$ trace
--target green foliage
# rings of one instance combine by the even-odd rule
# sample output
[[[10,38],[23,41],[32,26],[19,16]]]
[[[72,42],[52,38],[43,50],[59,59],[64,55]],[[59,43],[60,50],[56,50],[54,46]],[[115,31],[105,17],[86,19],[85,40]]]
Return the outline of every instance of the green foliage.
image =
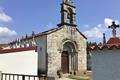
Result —
[[[89,46],[93,46],[98,44],[95,42],[87,42],[88,47]]]

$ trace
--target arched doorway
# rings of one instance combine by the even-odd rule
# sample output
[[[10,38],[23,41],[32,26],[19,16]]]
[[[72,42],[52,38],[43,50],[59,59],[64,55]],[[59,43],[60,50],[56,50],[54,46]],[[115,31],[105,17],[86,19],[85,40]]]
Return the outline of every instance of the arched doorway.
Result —
[[[77,69],[78,64],[78,60],[77,56],[78,58],[77,54],[76,47],[72,42],[65,42],[63,45],[63,50],[61,56],[61,69],[63,73],[68,73],[75,72]]]

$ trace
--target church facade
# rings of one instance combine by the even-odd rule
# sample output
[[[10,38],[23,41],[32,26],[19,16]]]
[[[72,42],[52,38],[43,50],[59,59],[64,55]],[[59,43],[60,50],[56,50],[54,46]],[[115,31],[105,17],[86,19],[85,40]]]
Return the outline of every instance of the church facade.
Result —
[[[75,74],[80,71],[86,70],[87,68],[87,55],[86,51],[87,45],[87,38],[77,29],[76,20],[76,8],[72,1],[70,0],[63,0],[63,2],[61,4],[61,22],[62,23],[58,24],[58,27],[41,33],[35,34],[33,32],[32,36],[26,36],[26,38],[23,38],[17,41],[14,41],[9,44],[9,45],[11,49],[16,48],[23,48],[33,46],[37,46],[38,58],[38,67],[37,72],[38,70],[38,75],[43,74],[45,74],[49,76],[57,76],[57,71],[61,70],[63,74],[68,73]]]

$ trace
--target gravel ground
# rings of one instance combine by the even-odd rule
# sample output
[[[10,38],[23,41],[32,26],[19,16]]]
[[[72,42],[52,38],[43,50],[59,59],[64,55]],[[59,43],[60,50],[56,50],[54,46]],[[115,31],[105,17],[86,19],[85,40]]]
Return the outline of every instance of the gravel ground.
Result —
[[[61,80],[75,80],[75,79],[63,78],[58,79]]]

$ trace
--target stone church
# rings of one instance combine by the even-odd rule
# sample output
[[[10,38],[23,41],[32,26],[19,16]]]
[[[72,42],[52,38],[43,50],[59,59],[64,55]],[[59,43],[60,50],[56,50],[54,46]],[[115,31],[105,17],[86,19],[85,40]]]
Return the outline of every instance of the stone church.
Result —
[[[87,38],[78,30],[76,22],[76,8],[72,0],[63,0],[61,4],[61,23],[56,26],[59,26],[55,28],[41,33],[36,34],[33,32],[34,33],[30,36],[26,36],[26,37],[9,43],[9,47],[10,49],[17,48],[23,48],[33,46],[37,46],[38,58],[38,75],[41,74],[46,74],[49,76],[56,76],[58,70],[61,70],[63,74],[68,73],[72,74],[76,74],[77,72],[83,70],[81,71],[86,70],[87,66],[87,56],[86,51],[87,45]]]

